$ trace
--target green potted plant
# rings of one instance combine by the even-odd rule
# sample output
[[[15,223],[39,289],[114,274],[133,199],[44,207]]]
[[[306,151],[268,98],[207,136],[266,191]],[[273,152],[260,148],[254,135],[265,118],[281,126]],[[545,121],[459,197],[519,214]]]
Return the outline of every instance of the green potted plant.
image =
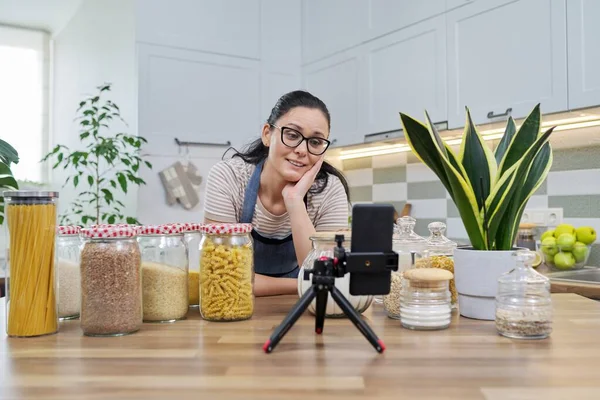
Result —
[[[503,136],[494,152],[488,147],[471,119],[470,112],[466,110],[466,122],[459,153],[454,152],[442,139],[426,112],[426,125],[400,112],[400,117],[405,136],[414,154],[437,175],[456,205],[472,246],[457,248],[454,254],[456,288],[459,295],[459,307],[461,315],[472,318],[494,320],[497,278],[514,267],[512,256],[519,223],[528,200],[545,179],[551,166],[553,157],[549,139],[554,127],[542,133],[540,107],[539,103],[531,112],[518,130],[513,119],[509,118]]]
[[[117,119],[126,124],[121,116],[119,107],[110,100],[106,100],[102,97],[111,89],[110,83],[98,87],[98,93],[85,99],[79,103],[77,120],[81,129],[79,136],[80,140],[85,147],[80,150],[72,151],[64,145],[57,145],[41,161],[53,159],[53,169],[61,167],[74,172],[67,178],[63,187],[69,184],[80,189],[75,201],[71,202],[69,213],[60,216],[60,223],[82,225],[105,223],[123,223],[136,224],[140,222],[134,217],[125,215],[125,205],[119,198],[119,192],[126,195],[131,185],[144,185],[145,181],[139,177],[138,173],[141,167],[153,168],[151,164],[140,157],[140,151],[143,144],[147,142],[145,138],[124,133],[108,134],[111,122]]]
[[[0,138],[0,226],[2,225],[4,218],[4,198],[2,195],[5,190],[14,190],[18,189],[18,183],[14,178],[10,166],[12,163],[17,164],[19,160],[17,151],[9,144]]]

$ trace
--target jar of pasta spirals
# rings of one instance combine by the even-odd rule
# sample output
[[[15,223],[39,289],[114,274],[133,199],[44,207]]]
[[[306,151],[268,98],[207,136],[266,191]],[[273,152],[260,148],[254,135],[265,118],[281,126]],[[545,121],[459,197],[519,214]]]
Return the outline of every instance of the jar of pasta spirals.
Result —
[[[214,321],[234,321],[248,319],[252,317],[254,309],[254,297],[253,288],[254,280],[253,247],[252,239],[250,234],[252,229],[251,224],[207,224],[202,227],[202,237],[200,243],[200,312],[203,319]]]
[[[3,192],[8,244],[7,259],[5,272],[6,280],[6,332],[9,337],[31,337],[52,334],[58,332],[57,287],[55,276],[55,246],[58,192],[36,191],[23,190],[21,191],[7,191]]]

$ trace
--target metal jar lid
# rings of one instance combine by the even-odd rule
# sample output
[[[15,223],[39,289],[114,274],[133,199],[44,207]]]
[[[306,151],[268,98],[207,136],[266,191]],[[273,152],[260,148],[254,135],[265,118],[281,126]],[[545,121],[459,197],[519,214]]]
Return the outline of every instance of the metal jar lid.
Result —
[[[14,191],[5,191],[2,193],[3,197],[8,198],[58,198],[60,194],[56,191],[47,191],[25,190],[18,190]]]

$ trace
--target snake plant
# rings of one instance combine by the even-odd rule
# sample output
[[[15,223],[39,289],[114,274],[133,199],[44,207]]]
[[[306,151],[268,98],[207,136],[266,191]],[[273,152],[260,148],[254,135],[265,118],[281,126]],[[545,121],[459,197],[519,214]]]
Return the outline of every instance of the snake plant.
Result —
[[[19,159],[17,151],[10,145],[6,142],[0,139],[0,225],[3,223],[4,217],[4,199],[1,194],[4,190],[11,189],[17,189],[18,185],[12,174],[10,167],[11,163],[18,163]]]
[[[426,124],[416,120],[400,112],[400,117],[406,139],[414,154],[437,175],[455,203],[459,212],[472,246],[476,250],[508,250],[512,249],[523,212],[528,200],[545,179],[552,164],[553,157],[549,139],[554,127],[542,133],[540,107],[538,103],[527,117],[518,130],[513,119],[509,118],[503,135],[495,151],[488,146],[474,124],[467,107],[466,112],[466,121],[460,148],[457,154],[442,139],[432,122],[427,112],[425,112]]]

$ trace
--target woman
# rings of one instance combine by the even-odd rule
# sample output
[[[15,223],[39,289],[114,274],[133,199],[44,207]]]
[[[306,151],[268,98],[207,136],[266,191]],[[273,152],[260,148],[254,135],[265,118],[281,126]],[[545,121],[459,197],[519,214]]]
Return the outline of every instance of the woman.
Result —
[[[332,230],[348,227],[348,187],[345,179],[339,171],[324,161],[324,154],[329,146],[330,115],[324,103],[306,91],[294,91],[284,95],[278,100],[262,130],[261,138],[253,142],[242,152],[237,152],[231,159],[220,162],[213,166],[208,176],[205,209],[205,223],[252,223],[254,243],[255,295],[260,296],[296,293],[299,267],[312,248],[309,237],[317,231]]]

